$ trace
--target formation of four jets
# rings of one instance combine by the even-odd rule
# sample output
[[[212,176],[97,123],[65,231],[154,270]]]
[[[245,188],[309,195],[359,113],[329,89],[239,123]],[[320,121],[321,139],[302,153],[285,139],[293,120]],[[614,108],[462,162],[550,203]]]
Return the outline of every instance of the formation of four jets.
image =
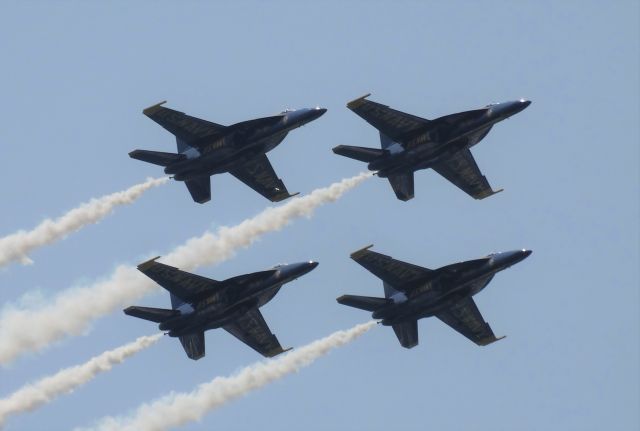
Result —
[[[524,100],[491,104],[485,107],[429,120],[395,110],[385,105],[367,100],[367,94],[348,103],[347,107],[379,130],[381,149],[341,145],[334,148],[334,153],[368,163],[368,168],[389,181],[398,199],[406,201],[414,197],[414,171],[431,168],[475,199],[483,199],[502,190],[494,191],[479,169],[469,148],[481,141],[495,124],[525,109],[531,102]],[[165,167],[164,171],[178,181],[184,181],[194,201],[204,203],[211,199],[210,175],[228,172],[271,201],[278,202],[292,196],[269,162],[266,154],[282,142],[289,132],[320,117],[327,110],[319,107],[284,111],[278,115],[246,121],[229,126],[223,126],[161,106],[164,102],[143,110],[144,114],[176,136],[178,153],[138,150],[131,151],[130,157]],[[170,292],[172,309],[132,306],[124,310],[125,314],[159,323],[159,329],[180,340],[189,358],[196,360],[205,355],[204,331],[221,327],[267,358],[285,352],[258,309],[273,298],[283,285],[313,270],[319,263],[307,262],[277,266],[269,270],[242,275],[222,281],[216,281],[157,262],[156,258],[139,265],[138,269]],[[528,257],[532,251],[522,250],[491,254],[482,258],[453,264],[434,270],[403,262],[369,250],[370,246],[351,254],[352,258],[383,281],[385,297],[343,295],[337,299],[338,303],[368,311],[384,325],[392,327],[403,347],[410,348],[418,344],[417,319],[434,316],[477,344],[483,346],[498,340],[471,298],[488,284],[496,273]]]

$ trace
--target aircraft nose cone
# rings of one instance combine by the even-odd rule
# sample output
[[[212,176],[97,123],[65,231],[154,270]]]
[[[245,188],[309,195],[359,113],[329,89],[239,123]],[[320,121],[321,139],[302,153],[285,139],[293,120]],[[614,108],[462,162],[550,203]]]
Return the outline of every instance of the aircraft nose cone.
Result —
[[[490,116],[498,119],[503,120],[512,116],[520,112],[528,107],[531,103],[531,101],[523,99],[519,99],[519,100],[501,103],[490,106]]]
[[[513,111],[508,115],[514,115],[522,111],[528,107],[531,103],[531,101],[523,99],[520,99],[519,101],[513,102],[510,110]]]
[[[532,252],[532,250],[523,249],[513,253],[512,254],[513,264],[518,263],[530,256]]]
[[[317,267],[319,263],[315,261],[310,261],[306,262],[302,262],[297,264],[294,264],[293,269],[296,274],[296,278],[306,274],[310,272]]]
[[[311,112],[314,120],[315,119],[316,119],[323,115],[328,111],[326,110],[328,109],[324,108],[317,107],[311,110]]]
[[[531,103],[531,101],[529,100],[521,99],[517,102],[519,103],[519,108],[518,112],[519,112],[527,108]]]

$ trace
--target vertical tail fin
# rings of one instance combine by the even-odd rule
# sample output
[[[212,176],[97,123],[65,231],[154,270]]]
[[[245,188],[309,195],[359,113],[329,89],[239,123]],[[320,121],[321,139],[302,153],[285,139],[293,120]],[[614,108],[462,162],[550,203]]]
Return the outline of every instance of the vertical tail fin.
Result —
[[[380,132],[381,149],[386,149],[395,143],[395,142],[381,131]]]
[[[385,296],[387,299],[392,297],[402,292],[396,289],[388,283],[385,281],[383,281],[384,290]]]
[[[187,304],[186,302],[176,296],[172,293],[170,293],[170,297],[172,308],[173,309],[175,310],[180,309],[183,305]]]
[[[185,142],[185,141],[180,138],[176,136],[176,140],[178,153],[183,153],[185,152],[192,147]]]

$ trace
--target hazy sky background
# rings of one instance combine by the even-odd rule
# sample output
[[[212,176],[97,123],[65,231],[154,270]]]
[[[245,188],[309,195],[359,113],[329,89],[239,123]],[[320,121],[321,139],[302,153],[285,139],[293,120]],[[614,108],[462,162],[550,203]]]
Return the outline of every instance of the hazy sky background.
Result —
[[[391,329],[379,327],[300,372],[222,408],[184,430],[363,430],[541,430],[631,430],[639,426],[639,141],[639,6],[636,1],[600,2],[325,2],[239,2],[220,7],[202,2],[3,2],[0,15],[2,148],[0,236],[34,226],[46,216],[56,217],[89,198],[124,189],[151,176],[161,176],[161,168],[130,159],[126,153],[136,148],[175,152],[175,138],[141,114],[143,108],[166,99],[170,107],[225,125],[291,108],[321,105],[329,110],[322,118],[294,132],[268,156],[290,191],[304,193],[362,171],[363,163],[334,155],[330,149],[339,144],[379,146],[377,131],[344,107],[346,102],[363,94],[402,111],[429,118],[522,97],[534,101],[528,109],[497,126],[472,152],[493,187],[505,192],[477,202],[431,171],[416,173],[416,199],[405,203],[397,200],[386,181],[373,178],[334,204],[320,208],[311,220],[300,220],[220,265],[197,271],[216,280],[268,268],[278,263],[314,259],[321,263],[315,271],[287,286],[261,311],[283,345],[298,346],[369,319],[368,313],[338,305],[334,299],[343,293],[382,296],[381,282],[349,259],[349,253],[372,242],[379,251],[430,268],[503,250],[531,248],[532,257],[499,275],[475,300],[496,334],[507,339],[480,348],[436,319],[420,321],[420,345],[410,351],[400,347]],[[212,177],[212,202],[195,205],[183,185],[173,182],[148,192],[140,201],[55,245],[33,253],[34,266],[14,265],[0,272],[1,303],[17,302],[23,294],[48,296],[108,276],[117,263],[137,264],[149,256],[166,253],[188,238],[221,225],[233,225],[269,206],[269,202],[227,174]],[[218,375],[226,375],[261,358],[258,354],[220,329],[206,334],[207,356],[198,362],[188,360],[177,340],[167,338],[75,392],[30,414],[10,418],[6,430],[68,429],[92,423],[105,415],[123,414],[170,391],[188,391]],[[8,395],[23,384],[157,330],[154,324],[115,313],[97,321],[86,336],[69,338],[42,353],[23,357],[0,372],[0,396]],[[166,308],[169,296],[160,291],[137,304]]]

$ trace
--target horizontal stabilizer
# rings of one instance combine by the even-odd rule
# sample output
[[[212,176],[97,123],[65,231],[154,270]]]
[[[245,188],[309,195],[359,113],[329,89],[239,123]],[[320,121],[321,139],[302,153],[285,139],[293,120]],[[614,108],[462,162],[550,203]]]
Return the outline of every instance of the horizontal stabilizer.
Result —
[[[340,155],[368,163],[386,154],[387,151],[380,149],[364,147],[352,146],[344,145],[340,145],[332,149],[334,153]]]
[[[135,150],[129,153],[129,155],[131,158],[158,165],[165,167],[175,162],[185,159],[186,157],[185,155],[181,154],[153,151],[143,150]]]
[[[414,195],[414,176],[413,172],[401,173],[403,174],[390,175],[388,178],[394,192],[399,200],[403,201],[407,201],[413,199]]]
[[[135,306],[131,306],[122,311],[126,314],[131,316],[158,323],[161,323],[173,317],[180,315],[180,312],[176,310],[156,308]]]
[[[211,184],[210,177],[205,176],[203,177],[198,177],[190,179],[185,181],[185,184],[192,197],[195,202],[202,204],[210,201],[211,197]]]
[[[373,312],[383,307],[388,304],[392,303],[392,301],[384,298],[353,295],[344,295],[336,299],[338,303],[352,307],[368,311]]]
[[[417,320],[412,320],[392,325],[394,331],[399,341],[402,346],[408,349],[415,347],[419,343],[418,335]]]
[[[197,360],[205,356],[205,342],[204,333],[205,332],[201,331],[196,333],[180,336],[179,339],[188,357],[193,360]]]

